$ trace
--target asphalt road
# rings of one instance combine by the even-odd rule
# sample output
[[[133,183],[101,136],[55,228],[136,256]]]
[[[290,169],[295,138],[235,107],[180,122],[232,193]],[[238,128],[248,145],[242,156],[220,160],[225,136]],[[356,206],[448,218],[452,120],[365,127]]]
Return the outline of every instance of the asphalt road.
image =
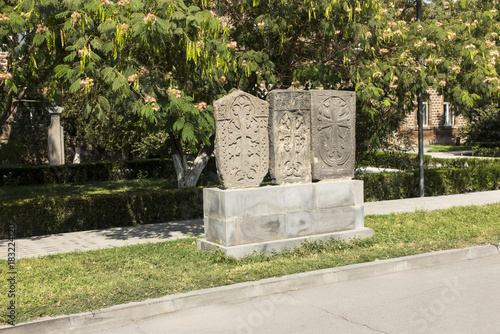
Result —
[[[71,333],[105,334],[168,333],[331,333],[392,333],[396,334],[413,333],[500,333],[500,256],[496,255],[393,274],[301,289],[280,294],[268,295],[241,302],[218,304],[181,311],[135,322],[119,328],[84,332],[76,331]]]

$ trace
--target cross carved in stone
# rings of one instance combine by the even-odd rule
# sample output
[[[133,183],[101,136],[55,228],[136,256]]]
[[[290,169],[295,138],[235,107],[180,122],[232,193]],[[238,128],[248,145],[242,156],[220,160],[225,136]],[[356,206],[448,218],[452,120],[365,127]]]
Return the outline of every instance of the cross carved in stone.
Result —
[[[303,157],[307,140],[306,135],[308,135],[308,130],[305,124],[303,115],[298,112],[291,116],[289,112],[285,112],[281,120],[280,129],[280,141],[284,156],[283,163],[286,176],[300,177],[304,174]]]
[[[240,178],[244,178],[246,176],[251,178],[252,170],[252,165],[254,165],[253,148],[257,145],[258,135],[258,121],[252,114],[253,107],[250,100],[246,96],[241,96],[236,99],[231,110],[234,116],[234,120],[231,124],[233,134],[235,150],[237,158],[233,161],[242,171]]]
[[[346,161],[350,154],[346,149],[346,142],[349,136],[350,128],[349,110],[346,102],[342,99],[338,97],[332,97],[323,101],[320,106],[320,112],[318,118],[318,131],[320,134],[320,147],[319,149],[320,155],[324,162],[330,166],[339,165],[343,164]]]

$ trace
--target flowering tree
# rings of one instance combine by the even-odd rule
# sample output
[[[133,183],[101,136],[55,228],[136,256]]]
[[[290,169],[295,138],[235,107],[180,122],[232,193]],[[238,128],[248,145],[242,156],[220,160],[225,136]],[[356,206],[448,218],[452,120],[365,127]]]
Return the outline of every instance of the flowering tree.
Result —
[[[15,1],[16,7],[9,7],[10,13],[5,12],[3,39],[13,41],[9,47],[12,72],[4,82],[14,92],[22,93],[27,73],[40,77],[40,71],[47,74],[30,90],[41,94],[44,101],[58,101],[75,115],[79,113],[83,119],[91,116],[97,119],[109,118],[120,119],[120,115],[134,114],[140,117],[136,124],[146,125],[150,131],[157,130],[167,134],[178,178],[179,187],[194,186],[211,153],[214,129],[211,102],[235,87],[246,90],[252,83],[248,78],[256,73],[249,73],[245,57],[265,65],[266,57],[255,52],[236,54],[236,43],[228,39],[228,26],[222,23],[206,2],[164,0],[164,1],[104,0],[63,2],[48,0],[43,2]]]
[[[231,53],[225,49],[223,28],[210,12],[195,6],[189,6],[181,1],[124,1],[114,2],[109,1],[75,2],[69,3],[66,11],[62,11],[58,16],[64,19],[64,32],[70,42],[66,47],[68,54],[64,62],[55,68],[56,76],[68,85],[69,93],[85,96],[85,113],[106,113],[112,110],[120,110],[137,114],[151,126],[164,129],[168,134],[177,175],[179,187],[194,186],[211,153],[211,137],[214,130],[211,111],[206,103],[222,92],[219,80],[222,71],[217,68],[230,61]]]
[[[31,25],[26,24],[27,17],[22,6],[17,6],[19,1],[1,1],[0,6],[0,57],[1,61],[0,66],[0,138],[4,141],[8,140],[11,128],[10,124],[13,117],[17,112],[20,106],[27,100],[38,101],[44,88],[52,83],[53,69],[58,60],[62,60],[62,47],[38,49],[37,46],[41,40],[50,40],[57,39],[57,35],[46,31],[46,27],[33,21]],[[36,13],[41,21],[47,19],[47,13]]]
[[[416,22],[416,0],[395,1],[355,0],[312,0],[300,1],[278,0],[240,0],[227,2],[218,1],[218,11],[228,16],[234,28],[231,32],[234,40],[244,49],[263,51],[276,66],[277,88],[298,87],[353,90],[357,91],[357,143],[373,149],[386,147],[393,143],[393,135],[399,128],[407,113],[414,108],[417,93],[433,86],[462,113],[486,105],[498,96],[498,69],[497,60],[499,53],[497,42],[500,28],[497,18],[498,2],[469,0],[455,1],[424,1],[424,21]]]
[[[0,21],[1,49],[9,52],[9,67],[1,72],[2,80],[0,125],[29,94],[42,101],[55,101],[85,118],[89,116],[120,121],[125,114],[138,116],[133,122],[144,128],[160,130],[168,136],[180,187],[194,185],[212,150],[213,131],[212,101],[236,88],[264,97],[270,89],[294,87],[355,90],[357,94],[357,142],[373,149],[387,147],[408,112],[413,109],[417,93],[433,86],[463,114],[498,101],[498,41],[500,29],[496,14],[500,4],[493,0],[473,0],[424,2],[424,22],[416,22],[415,1],[337,0],[238,0],[234,1],[158,0],[26,1],[2,2]]]

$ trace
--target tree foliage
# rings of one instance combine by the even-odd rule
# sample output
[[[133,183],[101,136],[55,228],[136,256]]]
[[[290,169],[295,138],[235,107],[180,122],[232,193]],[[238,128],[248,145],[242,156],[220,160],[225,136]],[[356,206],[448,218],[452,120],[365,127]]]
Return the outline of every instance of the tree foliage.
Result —
[[[44,101],[54,101],[64,106],[74,134],[79,134],[77,119],[88,123],[81,138],[103,137],[107,146],[131,150],[126,140],[138,135],[140,131],[162,133],[168,137],[173,155],[178,157],[179,186],[188,185],[182,179],[199,165],[203,167],[211,152],[214,129],[211,102],[235,87],[249,91],[249,68],[258,67],[268,75],[272,66],[265,55],[258,52],[237,52],[228,38],[228,29],[204,1],[199,3],[169,0],[159,1],[53,1],[18,1],[5,25],[4,39],[14,39],[9,47],[13,80],[6,81],[13,90],[26,84],[26,72],[36,76],[39,67],[51,74],[38,81],[44,85],[31,89],[43,93]],[[16,54],[22,54],[26,61],[16,62]],[[112,132],[121,132],[113,137]]]
[[[357,141],[362,148],[377,149],[390,146],[401,122],[414,107],[417,93],[433,87],[455,106],[456,111],[467,115],[498,101],[499,84],[497,59],[500,55],[497,44],[499,36],[498,3],[492,0],[425,1],[423,22],[416,22],[416,0],[389,1],[363,0],[245,0],[219,1],[197,0],[127,0],[57,1],[12,0],[1,2],[0,33],[2,49],[10,52],[8,72],[2,73],[0,101],[9,114],[30,92],[42,95],[39,100],[58,103],[65,107],[74,133],[82,132],[77,123],[87,122],[82,138],[100,138],[114,148],[130,151],[128,139],[159,138],[167,140],[176,163],[180,187],[190,185],[212,150],[214,127],[212,101],[238,88],[264,98],[270,89],[300,87],[307,89],[339,89],[357,91]]]
[[[500,113],[498,105],[491,105],[483,109],[479,110],[472,114],[471,118],[471,122],[461,129],[461,136],[466,139],[466,143],[475,145],[485,143],[493,143],[499,146],[500,140]]]
[[[461,112],[480,107],[498,97],[497,59],[499,55],[497,44],[499,27],[496,1],[477,1],[473,0],[424,2],[424,17],[422,22],[416,21],[416,1],[334,0],[309,0],[303,1],[281,0],[240,0],[231,2],[218,1],[219,10],[231,18],[232,36],[242,48],[265,52],[276,66],[277,88],[298,87],[355,90],[357,94],[357,142],[373,149],[384,147],[391,143],[391,136],[398,128],[408,112],[413,109],[417,93],[433,86]]]

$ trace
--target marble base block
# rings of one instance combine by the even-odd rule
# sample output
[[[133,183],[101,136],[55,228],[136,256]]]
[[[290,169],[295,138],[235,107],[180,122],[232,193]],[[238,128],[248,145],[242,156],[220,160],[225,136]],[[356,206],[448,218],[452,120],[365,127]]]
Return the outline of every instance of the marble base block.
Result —
[[[286,248],[299,247],[303,240],[339,238],[347,240],[357,237],[365,237],[373,235],[373,230],[364,227],[363,181],[351,180],[349,181],[325,182],[260,187],[248,189],[233,189],[225,190],[214,188],[204,189],[204,221],[205,239],[197,239],[197,250],[218,248],[228,255],[239,257],[255,252],[265,252],[280,251]]]

